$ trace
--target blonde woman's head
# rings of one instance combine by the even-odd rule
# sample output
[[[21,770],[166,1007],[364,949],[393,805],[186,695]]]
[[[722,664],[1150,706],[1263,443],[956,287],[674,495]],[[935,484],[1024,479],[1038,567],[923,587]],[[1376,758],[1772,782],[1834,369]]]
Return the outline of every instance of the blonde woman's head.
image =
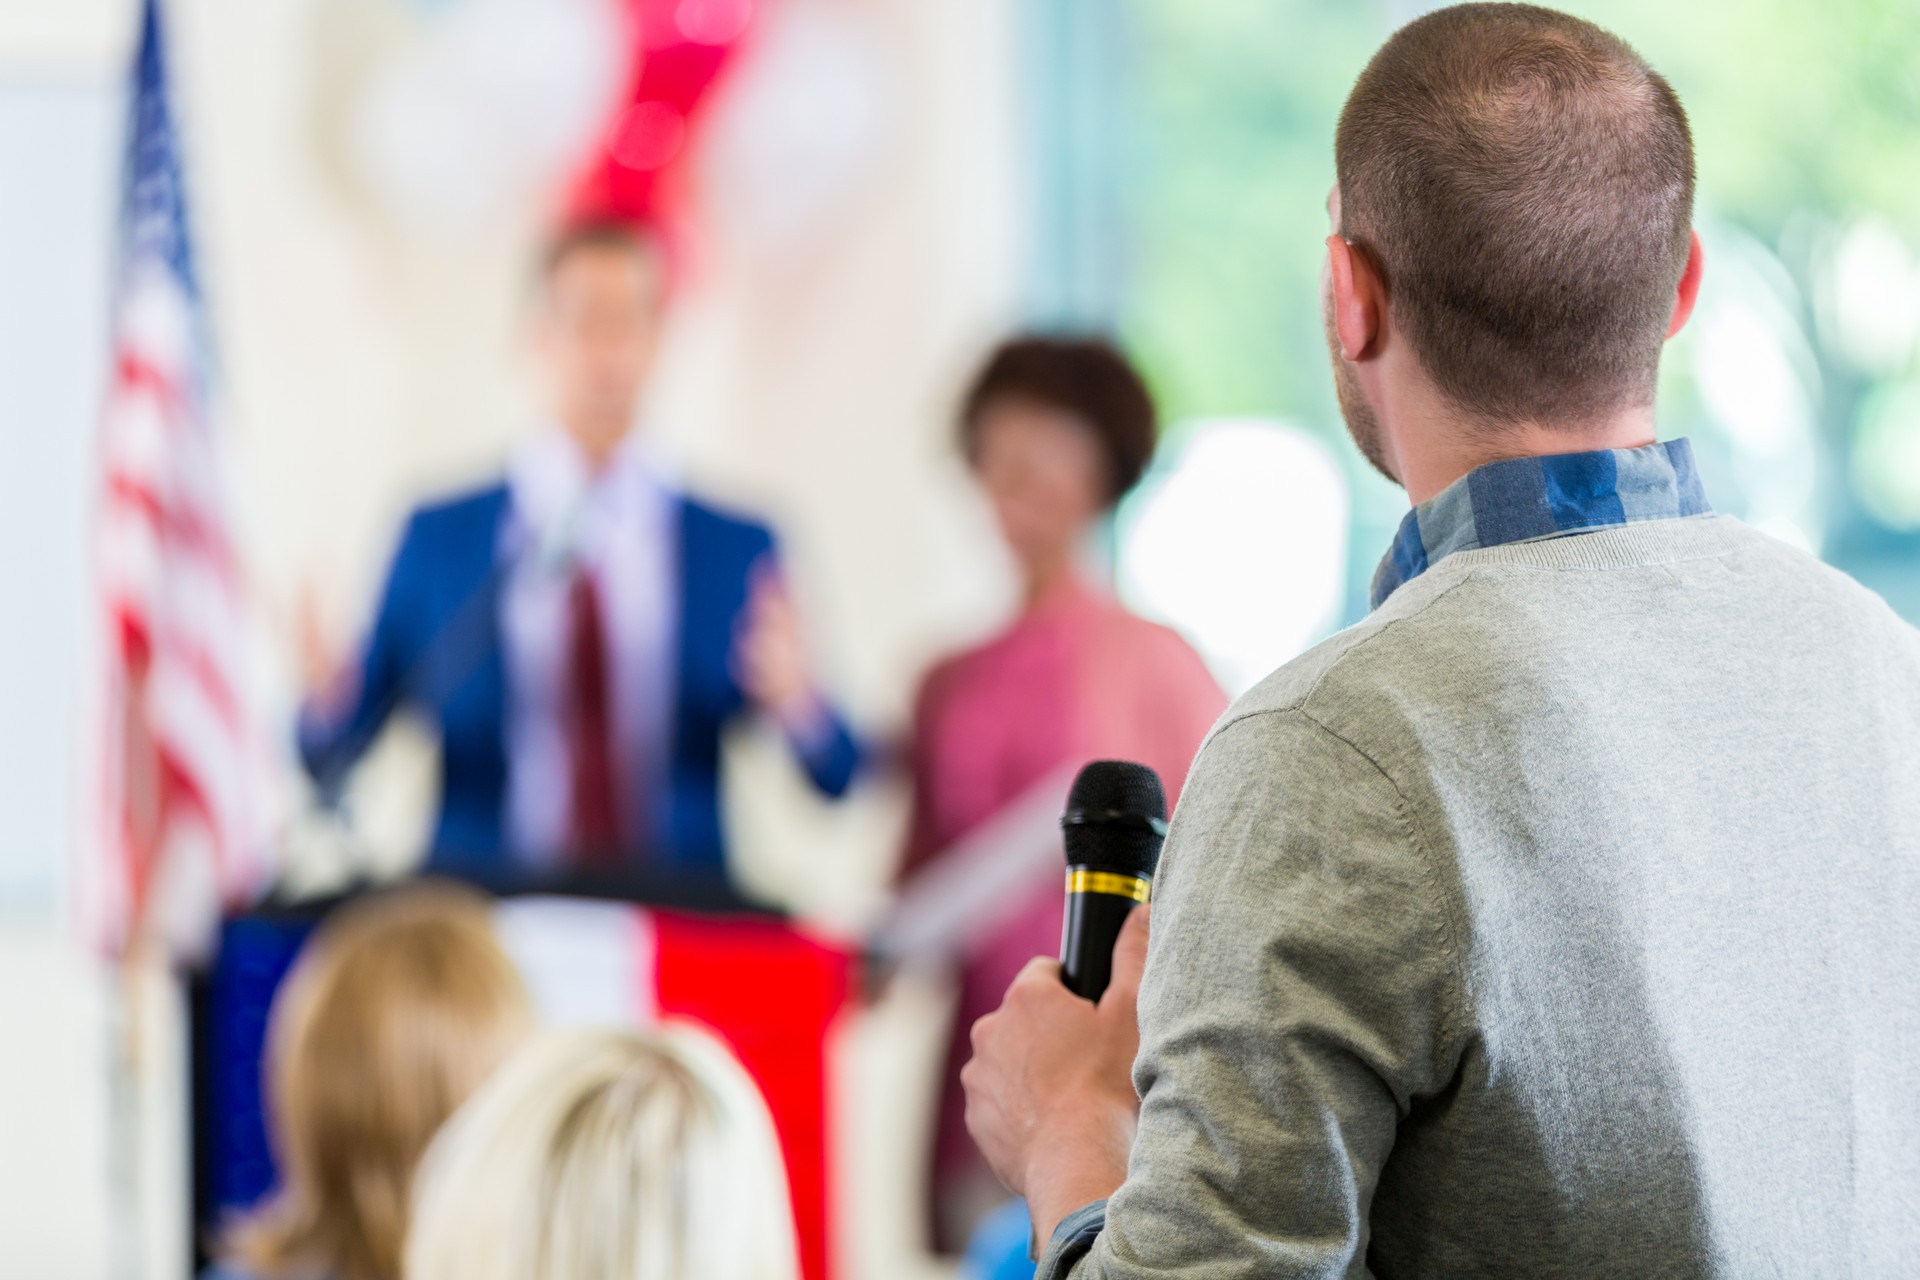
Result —
[[[274,1277],[322,1274],[342,1280],[398,1280],[411,1181],[419,1159],[439,1127],[532,1031],[532,1009],[514,967],[495,939],[484,898],[447,885],[422,885],[343,908],[318,930],[273,1005],[269,1036],[268,1083],[270,1123],[281,1168],[281,1188],[269,1205],[230,1233],[227,1250],[249,1271]]]
[[[406,1280],[794,1280],[797,1270],[791,1213],[778,1146],[767,1111],[755,1087],[721,1046],[687,1029],[651,1034],[598,1030],[551,1033],[524,1048],[444,1129],[421,1167],[406,1258]]]

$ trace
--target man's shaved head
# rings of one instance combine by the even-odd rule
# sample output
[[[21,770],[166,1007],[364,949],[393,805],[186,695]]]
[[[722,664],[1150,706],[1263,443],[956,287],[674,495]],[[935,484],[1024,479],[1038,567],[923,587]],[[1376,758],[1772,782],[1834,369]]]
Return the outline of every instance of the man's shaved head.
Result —
[[[1336,141],[1341,235],[1363,252],[1386,281],[1392,321],[1405,333],[1429,376],[1471,417],[1494,426],[1525,422],[1575,426],[1652,402],[1657,361],[1689,250],[1694,174],[1688,121],[1670,85],[1623,42],[1587,21],[1523,4],[1462,4],[1421,17],[1396,33],[1369,62],[1342,111]]]

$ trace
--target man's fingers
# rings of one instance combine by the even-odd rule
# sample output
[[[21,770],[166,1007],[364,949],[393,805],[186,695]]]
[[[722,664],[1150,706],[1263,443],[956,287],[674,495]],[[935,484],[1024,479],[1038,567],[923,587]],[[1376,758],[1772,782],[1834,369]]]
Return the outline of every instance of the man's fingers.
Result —
[[[1010,990],[1023,986],[1041,985],[1049,981],[1056,985],[1060,985],[1060,963],[1054,958],[1043,956],[1035,956],[1027,962],[1016,976]]]
[[[969,1043],[976,1056],[981,1050],[985,1039],[991,1035],[991,1025],[998,1011],[983,1016],[975,1020],[969,1031]]]
[[[1128,1018],[1132,1018],[1147,954],[1150,923],[1150,906],[1142,905],[1129,913],[1114,947],[1111,980],[1099,1003],[1103,1013],[1110,1007],[1121,1008]]]
[[[1009,986],[1000,1008],[988,1013],[974,1022],[969,1033],[969,1041],[976,1055],[980,1053],[1006,1015],[1008,1007],[1026,1007],[1035,999],[1043,1000],[1057,993],[1066,993],[1059,975],[1059,962],[1048,957],[1035,957],[1026,963]]]
[[[785,606],[789,599],[784,575],[778,564],[764,559],[755,565],[750,577],[749,604],[751,610],[758,613],[769,612]]]

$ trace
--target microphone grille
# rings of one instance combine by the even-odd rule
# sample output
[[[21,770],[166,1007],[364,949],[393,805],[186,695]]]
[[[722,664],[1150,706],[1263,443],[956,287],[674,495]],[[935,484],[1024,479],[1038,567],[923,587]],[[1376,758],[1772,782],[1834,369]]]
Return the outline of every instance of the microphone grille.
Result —
[[[1084,765],[1074,781],[1062,821],[1069,864],[1099,866],[1149,878],[1154,872],[1165,830],[1166,808],[1165,791],[1157,774],[1147,766],[1129,761],[1101,760]]]
[[[1157,773],[1147,765],[1121,760],[1096,760],[1085,765],[1076,776],[1068,797],[1068,809],[1092,813],[1115,813],[1133,815],[1164,821],[1166,814],[1165,792]]]

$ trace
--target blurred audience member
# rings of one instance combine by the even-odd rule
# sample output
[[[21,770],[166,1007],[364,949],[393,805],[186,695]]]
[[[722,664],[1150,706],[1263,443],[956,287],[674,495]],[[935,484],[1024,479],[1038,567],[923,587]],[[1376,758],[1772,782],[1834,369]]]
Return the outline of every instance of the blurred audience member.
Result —
[[[649,1035],[607,1030],[554,1033],[525,1049],[449,1123],[422,1165],[406,1259],[407,1280],[794,1280],[797,1274],[794,1232],[780,1153],[767,1110],[749,1079],[718,1044],[688,1032]]]
[[[1176,795],[1195,751],[1227,700],[1198,655],[1174,632],[1131,614],[1079,567],[1096,525],[1140,478],[1154,451],[1157,418],[1149,392],[1124,357],[1105,341],[1021,338],[994,352],[963,400],[960,439],[1022,574],[1025,608],[1004,633],[935,667],[917,697],[912,754],[914,812],[905,864],[908,875],[1054,773],[1097,757],[1122,757],[1150,764]],[[1056,877],[1013,903],[967,960],[935,1150],[935,1229],[942,1248],[957,1248],[980,1215],[1005,1196],[965,1132],[957,1073],[967,1057],[966,1027],[993,1008],[1027,959],[1057,950],[1065,889]]]
[[[343,908],[317,931],[272,1007],[268,1070],[269,1122],[281,1168],[280,1189],[269,1204],[229,1232],[213,1275],[221,1280],[398,1280],[414,1166],[438,1128],[530,1032],[533,1017],[518,975],[495,940],[484,900],[464,889],[426,884]]]
[[[324,790],[335,788],[397,706],[412,705],[436,725],[442,742],[442,798],[429,866],[441,871],[489,873],[525,864],[608,871],[643,852],[654,870],[719,872],[725,855],[718,803],[722,727],[749,704],[776,716],[815,785],[832,796],[847,788],[859,756],[847,729],[815,692],[768,529],[683,494],[633,424],[656,349],[666,294],[664,254],[654,241],[625,224],[596,223],[567,230],[548,252],[537,308],[537,347],[553,417],[516,452],[500,482],[417,510],[408,523],[359,664],[330,678],[324,653],[309,663],[324,688],[301,715],[301,755]]]

